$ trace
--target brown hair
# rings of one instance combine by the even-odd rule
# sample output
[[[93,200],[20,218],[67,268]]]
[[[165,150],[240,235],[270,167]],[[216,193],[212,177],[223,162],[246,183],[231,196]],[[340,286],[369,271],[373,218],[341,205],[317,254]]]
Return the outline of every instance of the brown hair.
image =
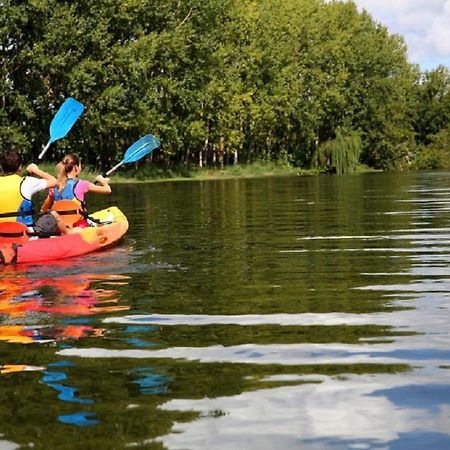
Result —
[[[19,169],[22,164],[22,158],[20,154],[16,150],[12,149],[4,152],[1,157],[0,163],[2,170],[5,175],[17,173]]]
[[[68,174],[72,172],[75,167],[80,165],[80,158],[75,154],[67,154],[56,166],[57,171],[58,191],[61,193],[66,186],[68,179]]]

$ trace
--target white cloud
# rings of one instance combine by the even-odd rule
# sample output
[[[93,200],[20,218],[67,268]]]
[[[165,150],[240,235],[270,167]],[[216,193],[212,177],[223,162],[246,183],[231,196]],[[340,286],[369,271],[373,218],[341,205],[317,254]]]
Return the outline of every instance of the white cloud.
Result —
[[[375,20],[386,25],[391,33],[399,34],[404,37],[408,48],[408,55],[411,62],[420,64],[422,69],[432,69],[441,63],[450,67],[450,0],[392,0],[388,1],[372,0],[354,0],[359,7],[367,10]]]

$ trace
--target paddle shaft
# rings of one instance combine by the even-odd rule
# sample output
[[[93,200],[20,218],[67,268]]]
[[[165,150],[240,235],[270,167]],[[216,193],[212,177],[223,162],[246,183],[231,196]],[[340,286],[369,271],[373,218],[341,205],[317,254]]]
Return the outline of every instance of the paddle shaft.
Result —
[[[106,178],[110,175],[118,168],[123,164],[124,164],[124,162],[123,160],[115,166],[104,174],[104,178]],[[97,181],[95,181],[94,184],[99,185],[101,184]]]
[[[122,161],[113,167],[113,168],[106,172],[105,177],[107,177],[120,167],[120,166],[124,164],[124,160],[122,160]]]
[[[46,145],[41,152],[38,157],[38,160],[41,160],[50,146],[51,145],[51,141],[49,141]]]

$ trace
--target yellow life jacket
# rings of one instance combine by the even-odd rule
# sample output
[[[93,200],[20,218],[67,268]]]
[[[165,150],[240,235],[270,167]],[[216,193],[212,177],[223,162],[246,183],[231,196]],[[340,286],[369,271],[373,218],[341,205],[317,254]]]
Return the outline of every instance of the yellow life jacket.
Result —
[[[21,187],[24,178],[16,174],[0,176],[0,194],[1,198],[0,205],[0,222],[5,222],[18,221],[30,227],[33,223],[33,212],[31,199],[27,199],[22,196]]]

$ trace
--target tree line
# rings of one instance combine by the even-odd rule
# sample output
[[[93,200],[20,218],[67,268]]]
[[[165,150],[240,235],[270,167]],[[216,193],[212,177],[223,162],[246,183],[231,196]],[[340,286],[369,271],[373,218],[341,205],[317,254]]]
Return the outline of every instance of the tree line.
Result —
[[[343,172],[350,171],[358,162],[381,169],[437,168],[450,166],[450,71],[442,66],[424,73],[407,61],[407,48],[401,36],[390,34],[384,25],[375,21],[366,11],[360,12],[353,2],[314,0],[154,0],[3,0],[0,5],[0,144],[2,149],[15,145],[29,159],[35,158],[48,138],[48,128],[53,116],[65,98],[72,96],[86,105],[85,113],[67,137],[49,150],[49,158],[56,159],[68,150],[78,152],[88,164],[104,167],[121,158],[125,149],[135,140],[147,133],[156,134],[162,143],[161,149],[152,155],[155,164],[173,165],[182,164],[204,167],[267,160],[303,167],[316,167]]]

